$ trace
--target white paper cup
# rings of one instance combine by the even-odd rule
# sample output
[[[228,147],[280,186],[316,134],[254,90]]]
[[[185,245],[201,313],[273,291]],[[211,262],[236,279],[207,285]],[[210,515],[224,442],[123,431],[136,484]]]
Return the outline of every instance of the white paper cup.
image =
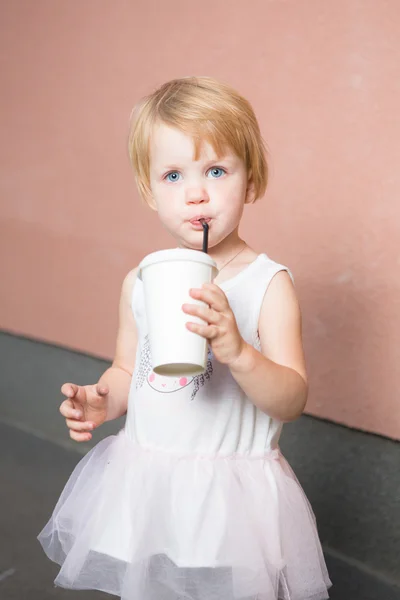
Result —
[[[186,326],[187,321],[202,323],[204,321],[183,312],[182,307],[183,303],[204,304],[188,295],[191,288],[201,288],[203,284],[212,282],[218,272],[215,261],[207,254],[196,250],[174,249],[155,252],[145,257],[139,266],[138,277],[143,280],[147,320],[153,369],[155,373],[166,376],[189,375],[197,375],[206,371],[208,348],[208,341],[199,335],[188,330]]]

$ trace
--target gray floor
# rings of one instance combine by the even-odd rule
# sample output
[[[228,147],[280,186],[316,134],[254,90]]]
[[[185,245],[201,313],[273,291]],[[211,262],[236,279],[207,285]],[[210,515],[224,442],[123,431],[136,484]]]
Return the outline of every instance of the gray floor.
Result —
[[[26,600],[74,599],[99,600],[113,597],[99,592],[77,592],[54,587],[53,583],[57,570],[57,565],[52,564],[44,555],[35,537],[48,518],[64,484],[74,466],[80,458],[79,454],[4,424],[0,424],[0,508],[0,600]],[[327,552],[326,556],[331,577],[334,583],[331,593],[332,600],[400,600],[400,589],[369,573]]]

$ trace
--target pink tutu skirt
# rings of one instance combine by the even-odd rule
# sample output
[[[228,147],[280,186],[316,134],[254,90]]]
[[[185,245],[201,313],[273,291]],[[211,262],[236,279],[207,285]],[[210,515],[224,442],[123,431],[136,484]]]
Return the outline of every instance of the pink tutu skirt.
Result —
[[[79,589],[95,589],[119,596],[124,600],[321,600],[329,597],[327,591],[330,583],[318,537],[314,515],[305,495],[288,463],[277,449],[262,457],[230,456],[183,456],[138,446],[122,432],[103,440],[79,462],[66,485],[51,518],[38,537],[47,555],[62,566],[55,582],[57,586]]]

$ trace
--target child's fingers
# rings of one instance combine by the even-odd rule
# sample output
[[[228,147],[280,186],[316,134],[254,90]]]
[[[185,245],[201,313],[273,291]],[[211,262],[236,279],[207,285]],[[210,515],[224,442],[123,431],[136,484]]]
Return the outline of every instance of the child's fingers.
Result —
[[[76,394],[78,391],[79,386],[75,384],[71,383],[64,383],[61,388],[61,393],[69,398],[73,398]]]
[[[75,441],[78,442],[85,442],[90,441],[92,437],[91,433],[87,432],[75,432],[77,431],[70,430],[70,438]]]
[[[190,290],[190,296],[196,300],[200,300],[214,309],[219,312],[223,312],[227,307],[227,302],[226,297],[217,292],[218,289],[217,286],[213,287],[210,284],[210,287],[204,287],[200,289],[195,288]]]
[[[59,409],[60,412],[63,417],[71,419],[78,419],[82,418],[83,414],[82,410],[78,408],[75,408],[75,406],[72,400],[68,399],[64,401],[63,401]]]
[[[218,327],[214,325],[202,325],[191,322],[186,323],[186,328],[190,331],[199,335],[210,341],[218,337],[219,333]]]
[[[61,387],[61,391],[66,397],[71,399],[75,401],[75,400],[82,404],[85,404],[87,400],[85,386],[80,386],[76,384],[70,383],[66,383]]]
[[[222,318],[222,314],[212,309],[207,306],[201,305],[183,304],[182,309],[186,314],[198,317],[207,323],[216,325],[221,323]]]
[[[79,421],[72,419],[68,419],[67,417],[66,422],[66,424],[69,429],[76,432],[87,432],[92,431],[95,427],[94,423],[87,421],[81,422],[83,421]]]

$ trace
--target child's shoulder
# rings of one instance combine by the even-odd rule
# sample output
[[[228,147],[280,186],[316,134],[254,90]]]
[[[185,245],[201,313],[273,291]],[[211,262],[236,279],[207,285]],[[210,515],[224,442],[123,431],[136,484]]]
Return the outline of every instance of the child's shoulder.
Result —
[[[265,252],[261,252],[258,256],[265,263],[272,267],[274,266],[281,267],[285,267],[285,265],[274,257],[274,259],[269,253]]]
[[[132,295],[135,284],[137,280],[138,271],[139,267],[137,265],[127,273],[123,281],[122,288],[122,295],[127,299],[131,299]]]
[[[265,268],[266,292],[263,297],[261,315],[267,319],[277,314],[277,312],[284,313],[290,313],[297,312],[298,308],[298,302],[294,282],[294,278],[292,273],[288,266],[271,258],[265,254],[261,255],[265,263]]]
[[[272,304],[274,311],[280,303],[284,303],[289,298],[295,298],[294,276],[287,265],[272,258],[267,253],[260,253],[256,260],[257,268],[253,270],[252,282],[249,282],[248,291],[255,299],[256,303],[261,301],[261,305],[265,307]]]
[[[273,278],[273,279],[290,281],[294,284],[294,279],[293,274],[290,268],[285,263],[275,260],[265,253],[259,254],[259,256],[265,266],[264,268],[270,272]]]

